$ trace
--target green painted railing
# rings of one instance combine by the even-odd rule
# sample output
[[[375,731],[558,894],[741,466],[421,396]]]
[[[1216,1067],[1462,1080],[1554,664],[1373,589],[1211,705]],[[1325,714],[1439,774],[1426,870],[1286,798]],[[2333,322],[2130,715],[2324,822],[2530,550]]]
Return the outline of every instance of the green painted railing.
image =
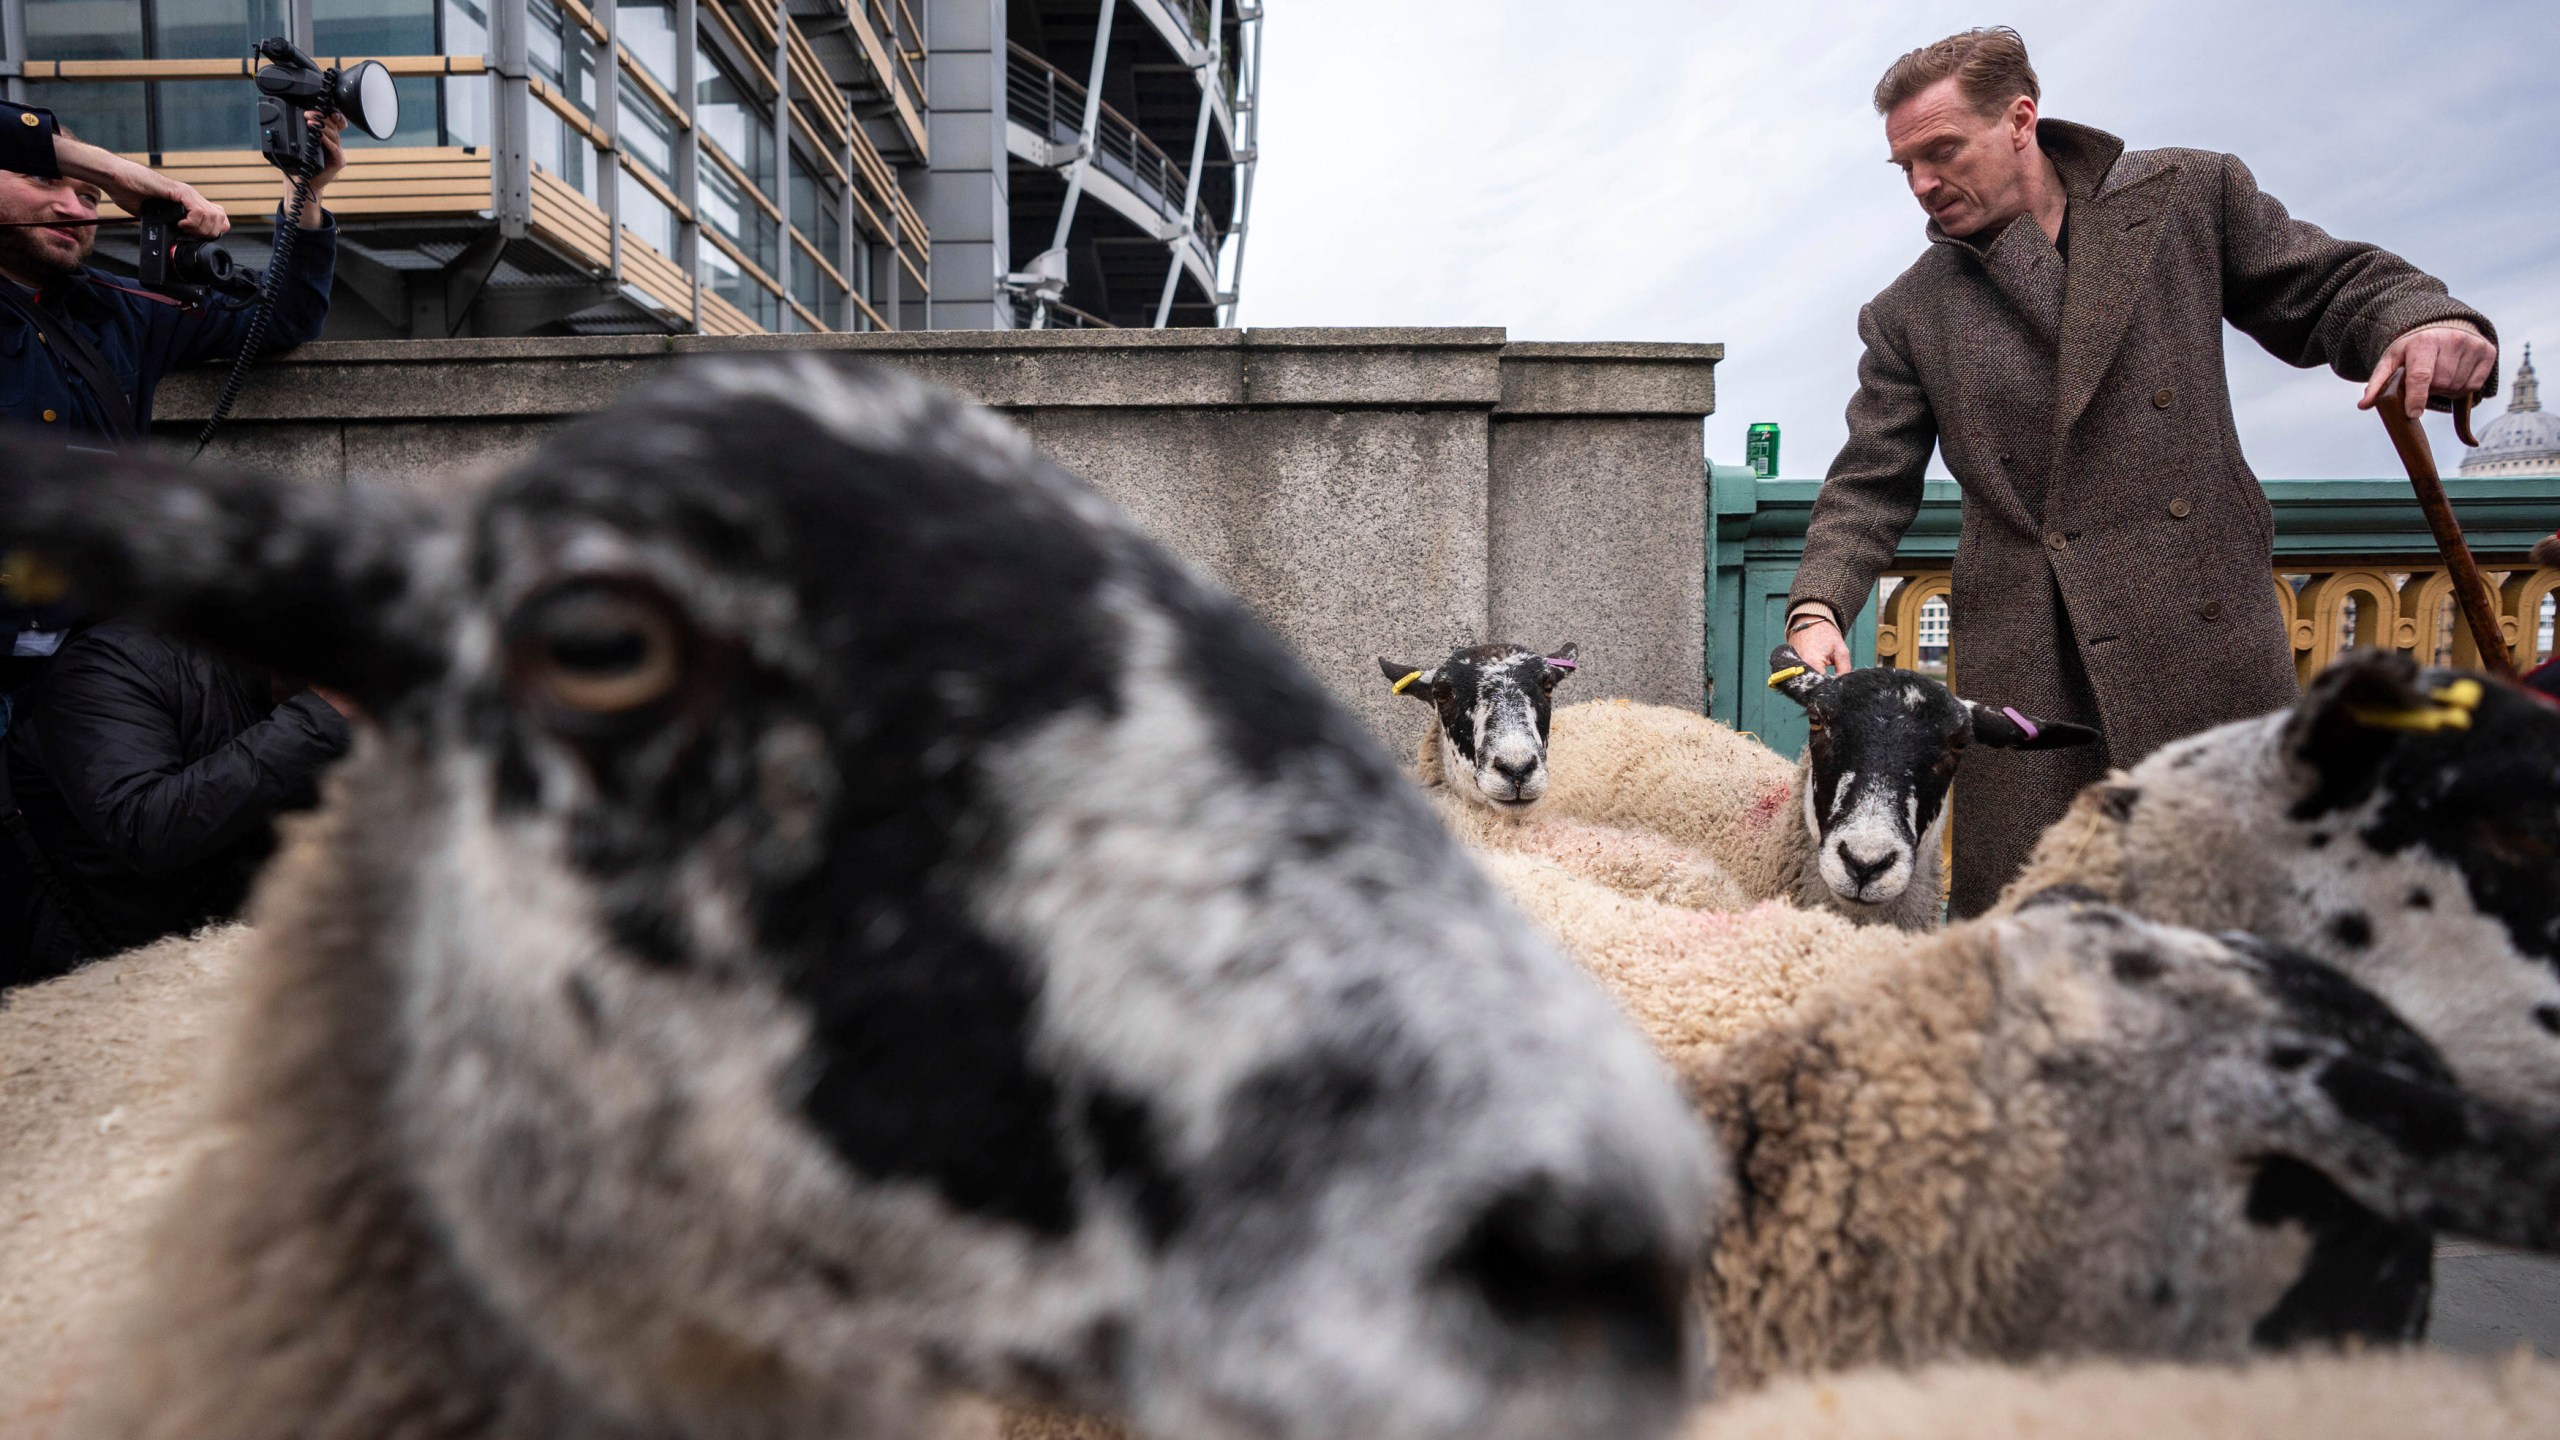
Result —
[[[1782,636],[1784,607],[1820,481],[1756,479],[1746,468],[1712,465],[1707,533],[1710,621],[1706,647],[1710,713],[1790,755],[1802,745],[1805,731],[1800,710],[1764,688],[1766,657]],[[2440,566],[2434,542],[2405,479],[2262,481],[2276,519],[2276,571],[2289,578],[2305,609],[2295,637],[2301,659],[2325,658],[2342,638],[2339,604],[2355,605],[2340,587],[2396,586],[2393,596],[2380,596],[2405,648],[2423,628],[2416,619],[2401,621],[2389,603],[2405,592],[2409,606],[2418,604],[2425,578]],[[2510,571],[2506,599],[2523,610],[2509,639],[2523,658],[2535,650],[2534,615],[2560,577],[2530,570],[2524,556],[2534,541],[2560,526],[2560,477],[2480,477],[2445,481],[2472,548],[2491,571]],[[1959,488],[1951,481],[1932,481],[1891,572],[1916,579],[1942,574],[1951,563],[1959,533]],[[1877,662],[1879,606],[1871,599],[1854,624],[1850,641],[1861,665]],[[2364,644],[2381,628],[2367,624]]]

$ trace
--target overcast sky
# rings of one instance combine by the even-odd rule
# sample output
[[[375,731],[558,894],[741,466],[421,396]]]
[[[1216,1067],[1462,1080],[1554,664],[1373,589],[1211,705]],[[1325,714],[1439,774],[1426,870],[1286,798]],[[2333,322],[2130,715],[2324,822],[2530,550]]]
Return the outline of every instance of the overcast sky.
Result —
[[[2560,0],[2460,3],[2155,0],[1997,5],[1713,3],[1667,0],[1268,0],[1262,155],[1239,322],[1248,325],[1504,325],[1514,339],[1697,340],[1726,344],[1709,454],[1739,464],[1747,422],[1780,422],[1786,476],[1820,476],[1845,434],[1842,411],[1854,383],[1856,309],[1922,250],[1924,217],[1889,166],[1869,97],[1876,77],[1902,51],[1971,24],[2012,23],[2027,38],[2051,114],[2113,131],[2135,147],[2178,145],[2234,151],[2297,216],[2401,252],[2494,318],[2512,364],[2527,339],[2560,366]],[[2264,477],[2399,474],[2378,422],[2351,409],[2355,391],[2327,371],[2295,372],[2226,329],[2241,435]],[[2451,471],[2453,442],[2439,421],[2437,448]]]

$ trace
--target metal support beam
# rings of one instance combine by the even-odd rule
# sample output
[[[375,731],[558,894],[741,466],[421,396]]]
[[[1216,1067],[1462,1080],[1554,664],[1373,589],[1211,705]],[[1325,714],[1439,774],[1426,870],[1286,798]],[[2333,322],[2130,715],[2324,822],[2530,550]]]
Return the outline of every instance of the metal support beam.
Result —
[[[493,224],[478,231],[461,252],[443,266],[438,276],[443,293],[444,328],[447,338],[458,335],[503,257],[508,239],[501,226]]]
[[[788,42],[792,21],[786,0],[773,0],[774,45],[770,63],[776,86],[772,115],[777,151],[777,162],[772,197],[779,211],[779,233],[773,278],[782,291],[777,310],[778,329],[787,332],[794,329],[792,269],[797,262],[792,235],[792,188],[793,142],[789,108],[792,86]]]
[[[1059,292],[1062,296],[1067,270],[1064,255],[1089,168],[1097,151],[1102,92],[1107,70],[1109,46],[1118,0],[1102,0],[1089,68],[1084,111],[1080,121],[1077,151],[1067,171],[1067,187],[1054,230],[1052,246],[1031,268],[1037,273],[1048,273],[1040,263],[1053,254],[1058,258],[1053,267]],[[1053,296],[1041,295],[1031,328],[1044,328]]]
[[[6,82],[6,99],[14,103],[25,103],[26,91],[21,72],[24,63],[28,58],[24,8],[26,0],[0,0],[0,57],[9,63],[10,69]]]
[[[1182,269],[1182,251],[1193,235],[1206,144],[1212,119],[1223,51],[1223,0],[1211,0],[1209,41],[1204,58],[1195,71],[1200,81],[1201,93],[1189,163],[1184,202],[1178,227],[1169,241],[1168,267],[1154,320],[1154,328],[1166,327]],[[1210,274],[1214,285],[1214,255]],[[1213,306],[1218,297],[1211,295]]]
[[[852,291],[868,302],[871,279],[858,268],[856,261],[861,252],[861,242],[856,226],[850,179],[856,173],[849,136],[839,147],[837,155],[840,171],[848,180],[838,188],[837,202],[838,222],[838,253],[835,261],[837,270]],[[848,299],[842,308],[839,328],[864,329],[860,308]]]
[[[494,72],[492,128],[493,205],[501,231],[510,239],[526,235],[530,217],[530,104],[528,52],[528,0],[493,0],[489,8],[491,67]]]
[[[1257,3],[1239,12],[1253,33],[1247,52],[1248,64],[1240,75],[1238,107],[1245,115],[1241,167],[1227,278],[1219,293],[1219,323],[1223,328],[1235,325],[1248,238],[1255,176],[1258,166],[1258,129],[1262,108],[1259,102],[1263,26],[1262,7]]]
[[[598,100],[594,117],[610,143],[592,156],[599,168],[599,189],[608,227],[608,279],[617,287],[622,280],[623,266],[618,135],[620,58],[618,46],[617,5],[611,0],[602,0],[595,8],[605,34],[598,74]]]
[[[686,209],[678,218],[678,262],[688,277],[691,308],[690,326],[698,334],[702,323],[701,245],[697,183],[699,148],[696,104],[700,21],[698,0],[676,0],[677,17],[676,96],[686,122],[674,153],[676,195]]]

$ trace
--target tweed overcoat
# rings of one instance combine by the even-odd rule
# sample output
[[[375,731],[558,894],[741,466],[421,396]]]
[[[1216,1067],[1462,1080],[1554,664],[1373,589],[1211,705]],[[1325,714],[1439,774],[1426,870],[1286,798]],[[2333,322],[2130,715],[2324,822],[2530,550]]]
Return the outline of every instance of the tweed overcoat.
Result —
[[[2393,338],[2424,324],[2458,319],[2494,337],[2487,320],[2399,257],[2292,218],[2234,156],[2183,148],[2127,152],[2113,135],[2045,119],[2036,131],[2068,194],[2062,248],[2028,215],[1994,233],[1957,240],[1930,226],[1930,249],[1861,311],[1859,388],[1848,409],[1849,437],[1818,496],[1790,601],[1823,600],[1846,622],[1859,612],[1917,510],[1933,445],[1963,489],[1961,535],[1953,566],[1951,656],[1957,688],[1971,700],[2100,727],[2105,745],[2076,751],[1970,751],[1956,789],[1952,907],[1959,916],[1984,909],[2081,785],[2173,739],[2291,702],[2296,693],[2290,634],[2272,575],[2272,512],[2238,444],[2222,362],[2225,319],[2294,366],[2329,365],[2348,380],[2366,380]],[[2338,424],[2362,423],[2342,392]]]

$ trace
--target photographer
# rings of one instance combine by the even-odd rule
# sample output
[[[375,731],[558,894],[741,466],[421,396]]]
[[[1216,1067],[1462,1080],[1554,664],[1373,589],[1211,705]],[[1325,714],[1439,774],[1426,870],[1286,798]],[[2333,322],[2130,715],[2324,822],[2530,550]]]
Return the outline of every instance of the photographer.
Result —
[[[0,419],[117,444],[138,442],[147,432],[155,386],[170,369],[234,356],[246,338],[255,299],[217,295],[192,305],[86,269],[95,240],[96,202],[102,190],[131,210],[147,199],[172,199],[185,208],[187,232],[209,239],[228,228],[223,213],[190,188],[60,132],[49,111],[0,103],[0,281]],[[346,122],[333,114],[322,133],[325,163],[312,181],[286,286],[272,313],[264,347],[281,350],[316,337],[326,317],[336,235],[320,199],[345,162],[337,136]]]

